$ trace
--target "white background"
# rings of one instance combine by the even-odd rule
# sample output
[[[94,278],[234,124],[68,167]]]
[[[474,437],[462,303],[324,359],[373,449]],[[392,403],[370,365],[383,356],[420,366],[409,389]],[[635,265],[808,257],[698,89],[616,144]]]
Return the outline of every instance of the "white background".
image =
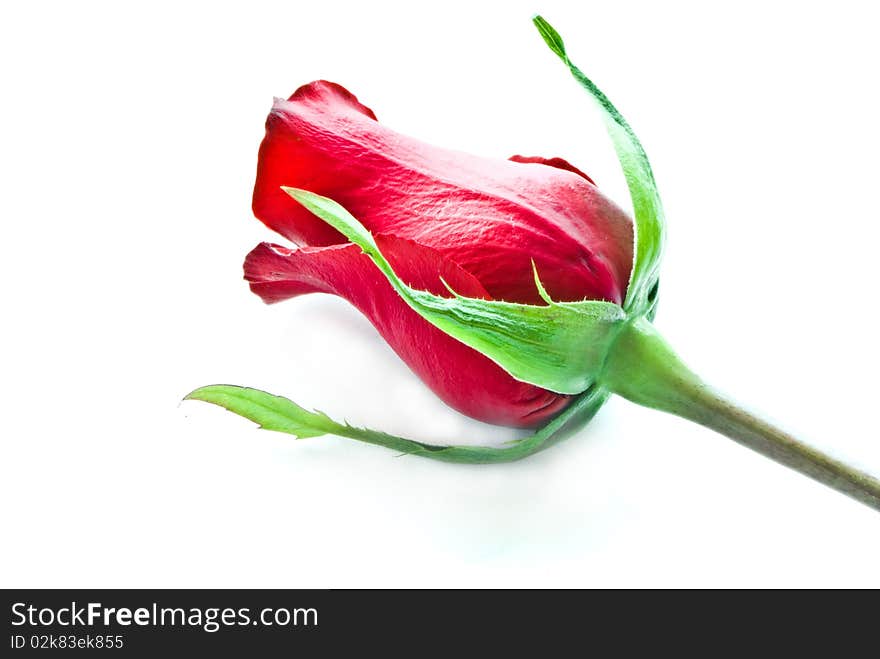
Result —
[[[560,586],[880,586],[880,515],[699,427],[615,398],[577,438],[520,463],[485,468],[439,464],[332,437],[297,441],[181,396],[203,384],[226,382],[260,387],[357,423],[426,440],[501,441],[514,432],[469,421],[444,406],[403,366],[364,319],[339,300],[317,295],[267,307],[241,281],[242,257],[260,240],[282,241],[252,217],[249,206],[258,146],[270,101],[317,77],[346,85],[388,125],[434,143],[498,157],[521,153],[570,158],[623,205],[627,192],[596,112],[529,23],[532,12],[541,11],[564,34],[572,57],[607,92],[635,127],[652,159],[670,219],[658,327],[702,376],[817,445],[880,475],[877,386],[878,186],[880,137],[876,67],[880,54],[870,3],[739,3],[725,10],[708,3],[592,2],[337,3],[288,1],[276,3],[6,3],[0,11],[0,153],[3,313],[0,585],[121,587]]]

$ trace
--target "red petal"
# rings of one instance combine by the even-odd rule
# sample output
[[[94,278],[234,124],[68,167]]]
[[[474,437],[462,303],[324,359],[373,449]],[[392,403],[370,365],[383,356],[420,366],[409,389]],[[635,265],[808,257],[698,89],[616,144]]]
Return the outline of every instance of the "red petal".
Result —
[[[261,147],[253,210],[262,221],[295,243],[321,246],[342,242],[342,237],[279,190],[281,185],[303,188],[332,198],[343,205],[372,232],[394,234],[436,249],[474,275],[495,299],[541,304],[530,269],[533,258],[549,294],[557,300],[601,299],[622,302],[632,263],[632,220],[571,166],[560,166],[555,159],[544,163],[551,167],[478,157],[434,147],[384,128],[352,94],[332,83],[316,82],[299,89],[288,101],[277,101],[267,121],[267,134]]]
[[[549,159],[538,156],[528,156],[514,155],[509,158],[512,162],[541,164],[569,171],[578,175],[595,185],[595,182],[585,173],[564,159],[559,157],[549,158]]]
[[[570,398],[515,380],[491,360],[434,327],[409,308],[360,248],[351,244],[290,249],[262,242],[247,257],[243,268],[251,289],[269,303],[312,292],[332,293],[345,298],[367,316],[390,346],[429,387],[450,406],[471,417],[491,423],[524,427],[536,426],[559,412]],[[486,291],[476,278],[434,250],[411,241],[380,234],[376,242],[403,280],[415,287],[445,296],[450,295],[440,280],[440,275],[461,295],[488,298]]]
[[[326,81],[317,81],[299,88],[287,101],[276,99],[266,123],[266,137],[260,146],[253,200],[253,213],[268,226],[295,243],[319,246],[345,242],[343,236],[330,226],[316,218],[294,201],[281,189],[282,185],[298,187],[312,191],[325,190],[335,186],[358,186],[362,183],[352,178],[339,163],[347,157],[356,158],[359,154],[350,148],[349,142],[344,135],[336,136],[311,119],[312,115],[319,115],[325,107],[333,107],[335,121],[341,127],[357,118],[375,123],[375,115],[370,109],[358,102],[355,96],[339,85]],[[288,115],[281,109],[289,106],[302,108],[303,120]],[[322,143],[324,151],[317,151],[311,147],[312,143]]]

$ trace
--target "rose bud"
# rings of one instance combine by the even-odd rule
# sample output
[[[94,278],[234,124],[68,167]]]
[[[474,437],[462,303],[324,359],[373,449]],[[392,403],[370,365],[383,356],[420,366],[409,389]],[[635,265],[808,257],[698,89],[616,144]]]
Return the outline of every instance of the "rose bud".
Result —
[[[408,306],[357,245],[295,201],[282,188],[300,188],[333,199],[357,217],[373,236],[398,275],[414,288],[451,298],[441,278],[456,292],[469,297],[537,305],[544,304],[534,284],[532,261],[538,268],[545,286],[554,299],[623,301],[632,264],[632,222],[625,212],[604,196],[587,176],[561,159],[519,158],[498,161],[434,147],[386,128],[352,94],[337,84],[318,80],[300,88],[286,101],[277,99],[269,115],[259,157],[253,204],[254,214],[269,227],[303,248],[293,250],[263,242],[247,256],[244,269],[252,290],[270,304],[309,292],[333,293],[347,299],[368,318],[391,347],[442,400],[463,413],[486,422],[516,426],[535,426],[555,415],[571,401],[568,396],[518,381],[492,360],[433,326]]]
[[[379,123],[372,111],[340,85],[319,80],[299,88],[288,100],[275,100],[259,155],[252,209],[259,220],[297,246],[260,243],[245,259],[245,276],[253,292],[270,304],[315,291],[343,296],[364,314],[408,366],[448,405],[481,421],[520,427],[539,427],[532,435],[500,447],[435,446],[339,423],[287,400],[255,389],[225,385],[202,387],[187,397],[220,405],[268,428],[306,437],[332,433],[419,455],[454,462],[501,462],[525,457],[578,430],[612,394],[695,421],[880,510],[880,481],[813,449],[735,405],[706,385],[683,363],[653,327],[664,233],[662,206],[648,159],[638,139],[615,107],[569,59],[560,35],[539,16],[534,22],[545,41],[599,106],[629,186],[634,220],[601,193],[587,175],[561,158],[520,157],[497,161],[438,148],[397,133]]]

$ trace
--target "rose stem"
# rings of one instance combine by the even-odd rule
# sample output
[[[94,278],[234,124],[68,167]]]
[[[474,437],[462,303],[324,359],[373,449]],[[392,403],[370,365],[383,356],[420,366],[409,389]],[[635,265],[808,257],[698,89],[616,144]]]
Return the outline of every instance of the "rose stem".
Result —
[[[611,350],[600,380],[606,388],[636,403],[683,417],[716,431],[761,454],[880,511],[880,480],[854,468],[808,445],[734,404],[717,393],[685,366],[668,344],[645,318],[626,323]]]

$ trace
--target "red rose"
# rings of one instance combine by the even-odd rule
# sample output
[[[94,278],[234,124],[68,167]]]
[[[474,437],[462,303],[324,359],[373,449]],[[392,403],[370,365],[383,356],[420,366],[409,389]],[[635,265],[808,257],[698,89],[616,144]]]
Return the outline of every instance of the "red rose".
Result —
[[[635,222],[598,192],[589,177],[561,159],[512,157],[510,161],[485,159],[432,147],[382,128],[371,111],[339,85],[319,81],[301,88],[287,101],[275,101],[260,154],[253,211],[266,224],[301,246],[294,250],[263,243],[246,257],[245,274],[253,290],[269,303],[309,292],[330,292],[346,298],[366,314],[391,346],[442,399],[462,412],[485,421],[518,426],[542,426],[530,435],[499,446],[434,445],[345,424],[258,389],[229,385],[201,386],[186,397],[222,406],[266,427],[302,438],[334,434],[420,456],[457,463],[503,462],[520,459],[550,446],[584,426],[611,393],[710,427],[754,450],[880,510],[880,480],[818,451],[719,395],[688,368],[653,326],[665,229],[663,208],[647,154],[628,123],[605,95],[569,58],[562,38],[545,19],[537,15],[532,19],[542,38],[599,106],[629,187]]]
[[[626,213],[600,193],[589,177],[562,159],[513,157],[509,160],[483,158],[435,147],[392,131],[377,122],[374,113],[338,84],[318,80],[300,88],[286,101],[277,99],[267,120],[266,135],[260,149],[253,205],[255,216],[299,247],[291,249],[266,243],[259,244],[245,259],[245,276],[254,292],[269,304],[312,291],[343,296],[369,318],[390,346],[439,397],[462,413],[487,422],[517,426],[537,426],[564,408],[571,398],[515,379],[492,360],[435,327],[410,308],[360,249],[285,193],[281,186],[300,188],[331,198],[346,208],[369,230],[399,276],[412,287],[449,297],[440,277],[462,296],[544,305],[534,282],[532,260],[550,297],[556,301],[602,300],[623,303],[633,262],[633,225]]]

